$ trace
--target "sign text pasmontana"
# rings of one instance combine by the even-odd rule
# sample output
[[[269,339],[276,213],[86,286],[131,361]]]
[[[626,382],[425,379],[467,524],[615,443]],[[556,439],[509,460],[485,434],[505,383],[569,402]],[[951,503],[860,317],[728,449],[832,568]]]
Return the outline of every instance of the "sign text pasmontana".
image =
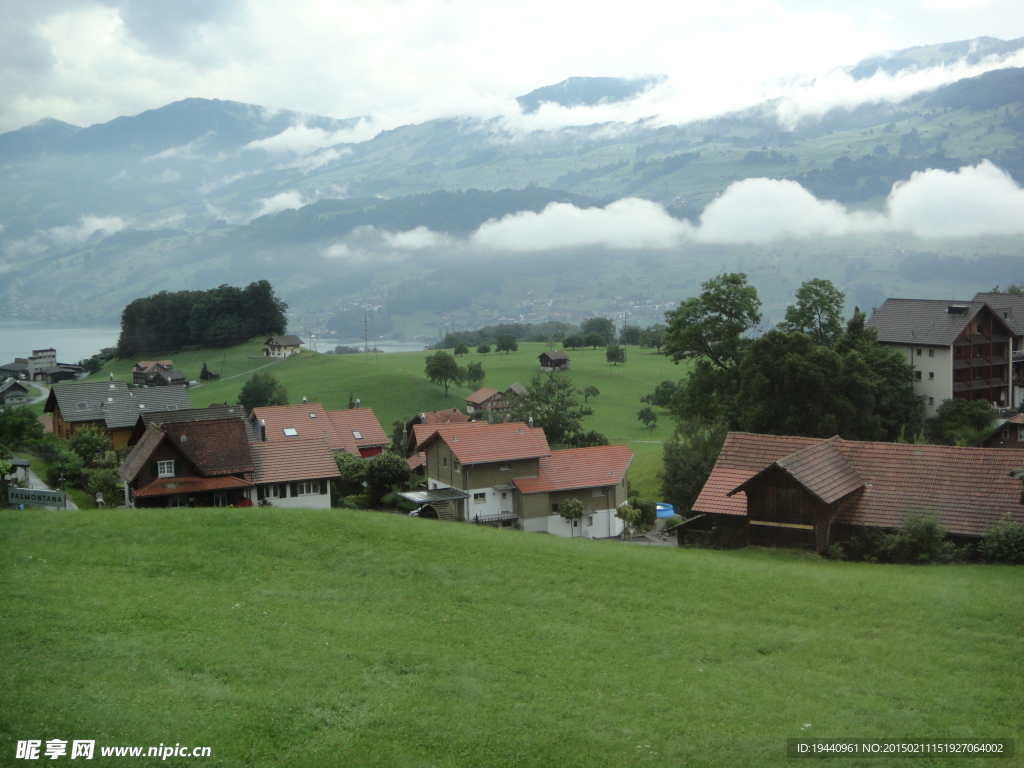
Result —
[[[66,503],[66,494],[62,491],[8,487],[8,503],[13,504],[25,504],[64,507]]]

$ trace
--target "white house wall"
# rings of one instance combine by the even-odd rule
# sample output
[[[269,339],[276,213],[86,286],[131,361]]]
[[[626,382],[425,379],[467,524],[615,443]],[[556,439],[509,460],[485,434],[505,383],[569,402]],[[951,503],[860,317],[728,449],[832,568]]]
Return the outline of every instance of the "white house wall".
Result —
[[[291,496],[289,487],[289,497],[275,497],[271,495],[272,484],[263,486],[267,499],[273,507],[286,508],[327,509],[331,508],[329,485],[328,483],[328,491],[324,493],[301,494],[297,496]],[[254,504],[258,504],[257,493],[253,488],[250,497]]]
[[[587,512],[574,527],[571,522],[556,514],[543,517],[535,517],[522,519],[523,530],[530,532],[544,532],[564,537],[605,538],[616,536],[623,532],[624,524],[622,520],[615,516],[615,510],[599,510]]]
[[[953,397],[953,364],[952,347],[909,346],[904,348],[908,356],[908,361],[914,369],[915,377],[913,384],[914,393],[923,400],[925,418],[934,416],[942,402]],[[916,377],[917,371],[922,375],[919,381]]]

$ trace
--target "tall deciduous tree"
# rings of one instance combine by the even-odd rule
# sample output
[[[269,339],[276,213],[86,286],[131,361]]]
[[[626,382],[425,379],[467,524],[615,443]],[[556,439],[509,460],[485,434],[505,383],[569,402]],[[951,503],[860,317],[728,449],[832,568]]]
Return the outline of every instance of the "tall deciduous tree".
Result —
[[[498,337],[496,344],[496,351],[506,353],[518,351],[518,343],[514,335],[508,334],[504,334]]]
[[[466,368],[466,380],[470,387],[474,389],[478,389],[482,386],[485,379],[485,374],[481,362],[475,361],[469,363]]]
[[[606,361],[615,365],[626,360],[625,348],[617,344],[611,344],[606,349]]]
[[[526,394],[516,399],[510,415],[513,420],[529,423],[532,417],[534,426],[542,428],[550,445],[577,447],[581,439],[588,434],[583,428],[583,419],[594,414],[589,406],[579,402],[581,394],[568,376],[556,372],[534,374]],[[588,436],[588,444],[593,444],[593,436]]]
[[[796,293],[796,303],[787,308],[784,322],[778,327],[784,331],[800,331],[808,335],[815,344],[831,347],[837,342],[843,331],[842,315],[845,296],[828,280],[816,278],[803,283]]]
[[[613,321],[608,318],[600,317],[585,320],[580,326],[581,333],[587,336],[593,333],[599,334],[602,338],[602,345],[607,345],[613,343],[616,337],[615,327]]]
[[[442,350],[440,350],[426,357],[425,374],[432,383],[443,385],[447,397],[449,388],[453,383],[459,386],[466,380],[466,370],[459,366],[452,355]]]
[[[237,400],[248,412],[257,407],[288,405],[288,396],[285,389],[274,376],[268,373],[256,373],[243,387]]]
[[[674,506],[678,512],[688,513],[712,470],[724,443],[729,428],[723,423],[709,423],[697,420],[678,423],[674,437],[663,444],[663,467],[661,475],[663,498]]]

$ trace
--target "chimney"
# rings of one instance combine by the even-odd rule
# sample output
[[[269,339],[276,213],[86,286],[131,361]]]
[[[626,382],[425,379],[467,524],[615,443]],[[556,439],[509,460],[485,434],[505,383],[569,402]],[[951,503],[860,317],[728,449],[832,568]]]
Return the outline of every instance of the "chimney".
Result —
[[[260,441],[265,442],[266,440],[266,427],[265,420],[261,418],[260,423]]]

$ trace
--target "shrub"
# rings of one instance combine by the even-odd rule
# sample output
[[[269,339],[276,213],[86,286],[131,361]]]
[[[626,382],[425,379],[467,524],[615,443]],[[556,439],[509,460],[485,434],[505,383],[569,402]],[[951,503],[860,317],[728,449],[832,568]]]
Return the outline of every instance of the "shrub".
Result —
[[[101,468],[97,469],[85,470],[83,482],[85,488],[94,498],[97,493],[101,494],[106,506],[116,506],[122,503],[122,493],[118,476],[113,470]]]
[[[60,487],[63,476],[63,486],[77,486],[83,477],[84,463],[81,457],[71,449],[57,447],[53,461],[46,471],[46,482],[52,487]]]
[[[648,527],[652,526],[655,522],[657,518],[657,503],[643,498],[638,495],[630,494],[628,503],[633,507],[639,510],[640,514],[640,518],[639,522]]]
[[[669,528],[679,524],[683,521],[681,517],[677,515],[672,515],[663,520],[663,529]]]
[[[992,526],[984,540],[979,545],[978,550],[982,560],[989,563],[999,563],[1024,565],[1024,526],[1009,519],[998,522]]]
[[[937,513],[910,513],[896,532],[887,536],[883,544],[883,551],[890,562],[920,564],[942,562],[950,562],[955,558],[956,550],[954,543],[945,540],[947,530],[939,522]]]
[[[370,497],[366,494],[354,494],[346,497],[343,503],[345,507],[353,509],[370,509],[372,506]]]

